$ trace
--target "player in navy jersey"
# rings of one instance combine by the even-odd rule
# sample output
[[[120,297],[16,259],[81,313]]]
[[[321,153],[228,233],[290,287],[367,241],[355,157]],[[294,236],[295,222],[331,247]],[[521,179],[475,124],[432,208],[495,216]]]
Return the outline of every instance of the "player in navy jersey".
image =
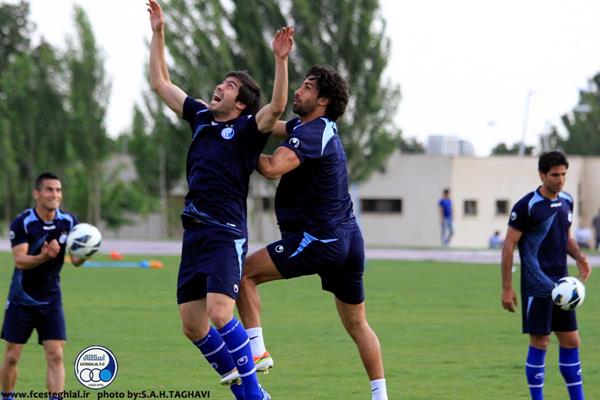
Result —
[[[189,123],[192,133],[192,137],[187,159],[188,192],[182,217],[184,232],[178,282],[177,298],[184,334],[198,347],[209,363],[222,377],[222,383],[228,384],[240,378],[244,385],[232,385],[235,398],[246,400],[268,398],[268,394],[259,387],[247,335],[243,327],[233,314],[247,248],[246,203],[250,175],[255,168],[260,154],[275,124],[285,108],[288,88],[287,63],[288,55],[293,46],[293,28],[287,27],[278,30],[272,42],[272,47],[275,60],[275,76],[271,102],[260,109],[260,88],[246,72],[229,72],[215,90],[209,103],[198,101],[188,96],[170,81],[164,53],[164,14],[156,1],[149,0],[148,7],[152,32],[150,59],[150,75],[152,88],[170,108]]]
[[[276,193],[275,208],[282,239],[273,243],[249,256],[244,274],[241,293],[237,303],[239,312],[249,335],[257,369],[266,370],[273,366],[273,360],[264,345],[260,317],[260,301],[256,285],[270,281],[315,274],[320,276],[323,289],[334,294],[336,307],[344,327],[355,342],[371,383],[373,399],[387,399],[383,365],[379,340],[366,320],[363,284],[364,260],[364,241],[353,214],[352,203],[348,190],[347,160],[335,121],[344,113],[348,100],[348,84],[332,67],[315,66],[308,71],[302,84],[295,92],[293,108],[298,117],[286,122],[278,122],[274,133],[288,136],[272,155],[261,155],[258,168],[260,173],[271,180],[281,177]]]
[[[43,173],[37,178],[33,192],[36,207],[25,210],[11,223],[9,234],[15,266],[8,296],[1,336],[7,343],[4,357],[0,371],[0,386],[4,399],[10,399],[17,380],[17,367],[23,347],[35,329],[38,334],[38,343],[42,345],[46,356],[47,366],[47,387],[49,392],[56,394],[64,391],[64,381],[63,348],[67,336],[62,304],[59,274],[64,262],[67,233],[78,223],[74,216],[61,210],[62,190],[61,183],[58,177],[50,173]],[[73,264],[77,266],[83,263],[83,259],[72,257]]]
[[[542,185],[518,201],[512,209],[502,253],[502,304],[504,309],[514,313],[517,305],[517,297],[512,285],[513,249],[518,245],[521,262],[521,297],[523,333],[529,334],[530,341],[526,364],[526,374],[532,400],[543,400],[543,391],[545,368],[545,356],[550,340],[550,336],[553,331],[559,340],[559,366],[566,383],[571,400],[580,400],[584,398],[579,353],[580,340],[578,332],[575,311],[564,311],[554,304],[551,298],[551,292],[557,280],[568,275],[567,264],[567,254],[574,258],[582,280],[586,281],[592,272],[586,258],[569,232],[573,216],[573,198],[562,190],[564,185],[569,164],[563,153],[552,151],[541,155],[537,164]]]

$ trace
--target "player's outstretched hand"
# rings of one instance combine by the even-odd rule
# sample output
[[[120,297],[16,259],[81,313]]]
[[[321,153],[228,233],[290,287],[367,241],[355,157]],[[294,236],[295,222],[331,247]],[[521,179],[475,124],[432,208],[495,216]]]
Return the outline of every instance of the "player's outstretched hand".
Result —
[[[278,29],[272,42],[272,46],[273,52],[276,57],[284,59],[288,56],[291,51],[293,47],[294,41],[293,37],[294,33],[294,28],[287,26]]]
[[[587,258],[584,254],[580,259],[576,260],[576,265],[579,271],[579,277],[582,282],[586,282],[588,279],[592,272]]]
[[[517,304],[518,304],[516,294],[513,288],[509,288],[511,289],[503,289],[502,294],[502,305],[504,309],[511,312],[515,312]]]
[[[150,21],[151,27],[153,31],[161,31],[164,27],[165,22],[164,18],[164,14],[160,6],[156,0],[148,0],[147,5],[147,9],[150,15]]]

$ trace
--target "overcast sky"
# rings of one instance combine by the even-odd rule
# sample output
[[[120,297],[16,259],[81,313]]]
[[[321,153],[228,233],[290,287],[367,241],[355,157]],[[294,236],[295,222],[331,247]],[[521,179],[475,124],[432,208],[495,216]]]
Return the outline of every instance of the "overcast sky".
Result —
[[[578,90],[587,87],[589,79],[600,70],[600,25],[596,22],[600,11],[600,1],[594,0],[453,0],[381,0],[382,10],[387,19],[387,33],[392,45],[387,76],[401,87],[402,97],[396,119],[405,137],[416,137],[424,143],[431,134],[453,135],[468,140],[473,144],[478,155],[485,156],[496,143],[503,141],[512,143],[521,140],[525,118],[527,96],[531,93],[525,136],[527,144],[538,144],[538,134],[553,124],[559,124],[560,115],[572,109],[577,104]],[[144,81],[143,69],[148,55],[144,42],[150,33],[144,0],[31,0],[32,18],[41,34],[54,45],[64,48],[66,35],[72,35],[73,3],[82,5],[90,18],[96,37],[106,56],[106,67],[112,81],[112,93],[107,118],[107,127],[112,137],[129,127],[134,102],[140,99]],[[194,88],[184,88],[192,94]]]

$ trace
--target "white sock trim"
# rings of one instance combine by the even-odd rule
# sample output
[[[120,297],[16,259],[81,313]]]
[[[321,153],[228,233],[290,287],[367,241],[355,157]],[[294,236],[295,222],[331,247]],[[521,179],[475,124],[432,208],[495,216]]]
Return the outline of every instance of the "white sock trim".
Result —
[[[250,340],[250,344],[253,356],[256,357],[263,355],[266,351],[264,340],[261,327],[256,327],[252,328],[245,329]]]

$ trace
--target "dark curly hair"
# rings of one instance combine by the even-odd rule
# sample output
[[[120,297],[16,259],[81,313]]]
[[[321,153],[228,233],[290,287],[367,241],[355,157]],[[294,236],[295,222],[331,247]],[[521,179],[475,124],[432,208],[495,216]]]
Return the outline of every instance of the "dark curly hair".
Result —
[[[306,74],[305,79],[313,80],[317,83],[318,98],[326,98],[330,100],[326,109],[325,116],[330,120],[335,121],[344,114],[349,98],[349,86],[347,82],[336,70],[329,66],[325,65],[314,65]]]
[[[233,71],[228,73],[225,77],[234,77],[241,81],[241,86],[236,100],[247,106],[242,112],[241,115],[254,115],[259,111],[261,103],[261,89],[254,79],[251,77],[247,71]]]

